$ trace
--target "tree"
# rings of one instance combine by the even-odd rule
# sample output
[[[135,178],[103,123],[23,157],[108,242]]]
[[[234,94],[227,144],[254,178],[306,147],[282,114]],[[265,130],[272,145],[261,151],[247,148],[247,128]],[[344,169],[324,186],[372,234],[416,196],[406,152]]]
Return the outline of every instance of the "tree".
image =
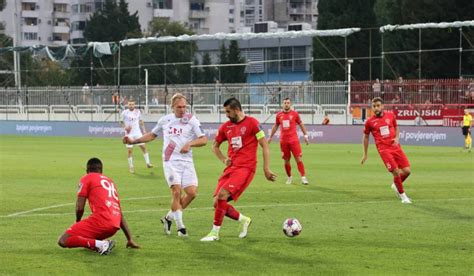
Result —
[[[377,21],[378,25],[393,24],[408,24],[434,22],[446,22],[472,20],[472,10],[474,10],[474,2],[467,0],[456,0],[452,1],[444,0],[436,1],[436,5],[428,5],[425,1],[393,0],[378,0],[375,7],[377,15]],[[386,55],[384,66],[385,77],[394,78],[401,76],[405,78],[417,78],[420,73],[422,78],[458,77],[459,71],[459,53],[455,51],[442,51],[421,54],[421,72],[419,70],[418,53],[390,55]],[[459,48],[459,29],[421,29],[421,35],[422,49]],[[402,31],[404,30],[384,33],[384,51],[418,50],[419,46],[418,39],[418,30]],[[463,74],[474,74],[474,54],[467,52],[462,55]],[[464,36],[468,38],[474,36],[474,28],[463,28]],[[463,39],[463,49],[472,48],[468,39]]]
[[[240,50],[238,46],[238,41],[232,40],[229,45],[228,50],[223,42],[221,45],[220,50],[219,60],[220,58],[220,64],[240,64],[246,61],[240,55]],[[222,83],[242,83],[246,81],[245,66],[236,65],[238,66],[226,66],[220,67],[220,75]]]
[[[374,11],[374,7],[376,0],[359,0],[355,1],[347,0],[335,1],[321,0],[318,4],[319,15],[318,20],[318,28],[323,30],[328,29],[333,29],[355,27],[367,28],[376,26],[376,16]],[[313,80],[343,80],[346,78],[345,71],[345,42],[343,37],[315,37],[313,40],[313,56],[316,60],[313,63]],[[379,53],[379,46],[380,42],[379,35],[377,30],[355,33],[347,37],[347,57],[368,57],[371,49],[371,53]],[[356,79],[369,79],[374,77],[379,71],[378,69],[379,60],[372,60],[372,64],[368,59],[358,59],[353,65],[353,77]],[[330,59],[335,58],[339,60],[323,61],[319,61],[316,59]]]
[[[202,72],[202,82],[205,83],[214,83],[217,78],[218,78],[216,68],[214,67],[203,67]],[[206,52],[203,56],[202,61],[202,65],[208,65],[212,64],[212,62],[209,53]]]
[[[191,71],[191,64],[194,60],[194,55],[197,49],[195,42],[173,42],[169,43],[155,43],[145,44],[141,46],[141,59],[143,62],[143,67],[149,69],[149,83],[160,84],[176,84],[189,83],[191,80],[191,73],[193,73],[193,82],[195,82],[195,78],[194,74],[195,70]],[[149,24],[149,35],[162,36],[168,36],[193,35],[192,31],[179,22],[171,22],[162,18],[154,18]],[[170,63],[181,63],[178,65],[173,65]],[[158,66],[155,64],[163,64]],[[168,65],[163,65],[165,63]]]
[[[129,38],[140,37],[142,36],[137,13],[130,14],[128,10],[128,4],[123,0],[117,2],[113,0],[106,0],[103,9],[96,11],[86,22],[86,27],[84,31],[84,38],[90,42],[117,42]],[[117,83],[117,72],[113,68],[118,66],[118,56],[105,56],[98,58],[93,57],[90,50],[88,55],[82,58],[76,60],[72,63],[73,67],[79,67],[73,73],[73,82],[77,85],[81,85],[87,82],[91,85],[98,82],[102,85],[112,85]],[[138,62],[136,50],[132,47],[123,47],[121,50],[121,67],[129,68],[138,66]],[[137,84],[139,79],[138,69],[128,69],[121,70],[121,84]],[[89,69],[91,66],[94,70]]]

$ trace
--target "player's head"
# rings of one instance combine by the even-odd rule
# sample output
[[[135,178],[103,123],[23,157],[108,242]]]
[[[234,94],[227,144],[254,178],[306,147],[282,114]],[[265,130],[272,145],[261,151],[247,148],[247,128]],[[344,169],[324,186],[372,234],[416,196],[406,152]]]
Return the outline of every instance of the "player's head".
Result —
[[[382,98],[378,97],[374,97],[376,98],[372,99],[372,110],[375,114],[377,116],[381,116],[383,112],[384,108],[383,102]]]
[[[93,172],[98,173],[102,173],[103,167],[102,163],[100,159],[94,157],[94,158],[89,159],[87,163],[87,173],[91,173]]]
[[[290,98],[288,98],[288,97],[284,99],[282,103],[282,107],[285,112],[288,112],[291,108],[291,103],[292,105]]]
[[[467,115],[469,114],[469,110],[468,109],[464,109],[464,114]]]
[[[226,114],[227,118],[231,121],[235,123],[239,121],[242,111],[241,103],[240,103],[238,99],[237,99],[233,97],[228,99],[224,102],[224,111]]]
[[[132,111],[135,109],[135,101],[133,100],[129,100],[128,103],[128,108],[131,112]]]
[[[175,93],[171,98],[171,106],[174,113],[176,117],[181,118],[186,112],[186,105],[187,101],[185,96],[179,93]]]

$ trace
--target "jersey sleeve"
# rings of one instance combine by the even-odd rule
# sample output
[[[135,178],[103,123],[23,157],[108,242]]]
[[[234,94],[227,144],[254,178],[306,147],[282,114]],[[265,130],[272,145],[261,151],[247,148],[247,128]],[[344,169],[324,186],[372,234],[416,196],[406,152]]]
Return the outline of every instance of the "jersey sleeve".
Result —
[[[81,178],[78,189],[77,196],[88,198],[89,192],[89,183],[90,181],[88,177],[87,176],[83,176],[85,177]]]
[[[392,115],[393,125],[395,129],[397,126],[398,126],[397,121],[395,114]]]
[[[371,130],[369,122],[369,120],[368,119],[365,123],[365,126],[363,132],[364,134],[369,135]]]
[[[142,119],[142,115],[140,110],[138,110],[138,121],[141,121]]]
[[[299,113],[295,111],[295,121],[298,125],[302,123]]]
[[[280,125],[279,114],[278,112],[275,119],[275,123],[278,127]]]
[[[251,131],[255,136],[257,139],[258,140],[265,138],[265,133],[258,120],[254,119],[253,118],[251,125]]]
[[[224,129],[224,124],[219,127],[216,137],[215,136],[215,140],[216,142],[221,143],[224,141],[228,140],[227,139]]]
[[[158,136],[159,134],[159,132],[163,130],[163,116],[157,123],[155,127],[151,130],[151,132]]]
[[[197,138],[204,136],[205,134],[198,119],[197,118],[193,116],[193,117],[190,121],[191,127],[192,125],[192,130],[194,134]]]

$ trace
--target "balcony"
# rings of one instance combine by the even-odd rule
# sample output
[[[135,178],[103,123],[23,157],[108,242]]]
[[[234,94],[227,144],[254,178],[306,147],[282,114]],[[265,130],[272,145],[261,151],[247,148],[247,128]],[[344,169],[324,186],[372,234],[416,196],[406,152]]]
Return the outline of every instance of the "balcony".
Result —
[[[172,18],[174,14],[172,9],[154,9],[153,17],[166,18]]]
[[[55,46],[66,46],[68,43],[68,41],[57,40],[53,40],[52,44]]]
[[[21,16],[23,17],[34,18],[38,18],[39,16],[39,12],[36,10],[22,10],[21,12]]]
[[[27,32],[38,33],[39,31],[39,27],[36,25],[22,25],[22,32]]]
[[[202,10],[190,10],[190,13],[189,18],[194,19],[203,19],[208,18],[209,14],[209,8],[206,8]]]
[[[69,33],[70,29],[70,27],[66,25],[57,25],[59,26],[54,26],[53,32],[56,33]]]

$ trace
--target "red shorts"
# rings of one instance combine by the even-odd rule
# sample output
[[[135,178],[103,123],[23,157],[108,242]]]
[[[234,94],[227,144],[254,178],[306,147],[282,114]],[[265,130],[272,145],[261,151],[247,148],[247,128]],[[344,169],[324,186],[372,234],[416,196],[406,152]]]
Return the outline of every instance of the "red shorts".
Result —
[[[405,154],[401,148],[402,147],[399,147],[395,149],[390,149],[379,151],[379,153],[387,169],[391,172],[395,169],[398,168],[402,169],[403,168],[410,167],[410,164]]]
[[[219,178],[217,186],[213,196],[216,196],[222,188],[223,188],[229,191],[232,197],[232,200],[237,201],[240,196],[246,189],[249,185],[253,178],[255,173],[254,169],[242,167],[227,167],[224,171],[220,178]]]
[[[66,230],[66,233],[72,236],[81,236],[87,238],[99,240],[103,240],[108,238],[114,235],[119,229],[111,225],[103,223],[103,220],[92,216],[89,217],[74,224]]]
[[[302,157],[302,153],[301,146],[299,141],[294,141],[296,142],[286,142],[280,143],[280,146],[282,155],[282,159],[287,160],[289,160],[291,157],[291,152],[295,158],[298,157]]]

